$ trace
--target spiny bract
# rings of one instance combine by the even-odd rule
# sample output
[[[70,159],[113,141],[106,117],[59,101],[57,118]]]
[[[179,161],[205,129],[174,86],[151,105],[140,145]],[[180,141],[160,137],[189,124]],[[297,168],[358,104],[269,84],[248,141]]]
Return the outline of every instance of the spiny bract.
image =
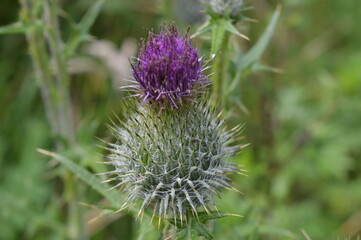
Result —
[[[224,122],[218,120],[215,112],[202,101],[198,101],[175,111],[171,110],[167,111],[156,112],[146,106],[140,107],[135,107],[128,102],[127,108],[133,109],[127,121],[120,121],[120,126],[111,127],[118,140],[117,144],[109,143],[109,149],[112,153],[109,157],[107,163],[114,166],[115,170],[108,173],[114,175],[113,180],[120,182],[115,187],[123,186],[129,194],[125,205],[138,200],[143,200],[139,213],[143,212],[145,208],[149,207],[153,209],[154,214],[163,217],[171,215],[176,219],[181,219],[190,213],[196,215],[200,208],[208,212],[215,209],[212,194],[219,195],[223,187],[233,189],[227,174],[240,171],[236,164],[225,161],[226,157],[233,156],[240,146],[228,146],[228,144],[240,127],[229,131],[224,131]]]
[[[191,97],[207,84],[208,78],[203,72],[203,60],[198,56],[197,49],[192,47],[188,34],[181,36],[176,26],[174,24],[167,26],[165,24],[159,34],[150,33],[147,41],[141,49],[136,62],[132,63],[133,72],[133,76],[138,84],[131,86],[139,92],[135,95],[142,99],[143,103],[147,101],[154,103],[154,102],[166,105],[176,106],[184,101],[186,97]]]

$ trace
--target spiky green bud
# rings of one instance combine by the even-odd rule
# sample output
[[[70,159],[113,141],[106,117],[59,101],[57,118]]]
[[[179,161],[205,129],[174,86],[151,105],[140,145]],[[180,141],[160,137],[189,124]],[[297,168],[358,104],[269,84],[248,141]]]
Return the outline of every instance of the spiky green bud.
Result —
[[[118,141],[114,144],[109,142],[109,148],[112,153],[108,158],[108,163],[114,166],[115,170],[110,172],[118,182],[116,186],[124,186],[124,191],[128,192],[128,197],[126,201],[126,205],[138,200],[142,201],[139,213],[143,212],[146,207],[153,209],[154,214],[162,217],[171,216],[175,219],[182,219],[186,215],[192,214],[196,216],[198,211],[203,209],[208,212],[214,208],[213,195],[219,195],[223,188],[233,188],[227,175],[235,172],[239,172],[239,168],[233,163],[227,162],[226,158],[232,156],[240,147],[228,145],[235,133],[236,129],[232,131],[225,131],[224,121],[220,121],[217,116],[216,111],[208,106],[202,99],[176,110],[170,109],[157,112],[147,106],[132,105],[129,101],[127,108],[132,110],[125,121],[120,121],[120,124],[112,127],[113,133]]]

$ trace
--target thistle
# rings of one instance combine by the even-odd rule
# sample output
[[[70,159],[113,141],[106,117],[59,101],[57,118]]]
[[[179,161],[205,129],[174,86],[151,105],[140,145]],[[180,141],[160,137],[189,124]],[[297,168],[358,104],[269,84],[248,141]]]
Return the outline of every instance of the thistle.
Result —
[[[200,212],[204,212],[210,216],[217,210],[213,199],[214,195],[219,197],[224,188],[237,190],[230,185],[231,180],[227,175],[231,173],[242,173],[237,165],[226,161],[227,158],[235,154],[241,147],[229,145],[241,127],[226,132],[224,121],[219,119],[216,109],[210,107],[206,95],[201,95],[199,89],[204,88],[207,83],[207,78],[202,71],[202,61],[198,56],[197,50],[191,47],[190,41],[187,36],[180,36],[174,24],[162,29],[161,33],[157,35],[151,34],[147,42],[140,52],[138,61],[133,63],[134,77],[138,84],[131,87],[136,88],[143,104],[133,99],[122,102],[127,114],[127,118],[110,127],[118,142],[114,143],[108,143],[108,148],[111,153],[106,163],[112,165],[115,169],[107,173],[115,176],[109,181],[117,181],[116,187],[122,187],[124,192],[128,193],[124,208],[135,202],[141,201],[138,216],[142,216],[146,208],[152,209],[154,215],[172,220],[175,225],[188,219],[192,216],[197,219]]]
[[[159,103],[166,105],[176,106],[180,103],[188,98],[192,98],[203,88],[207,85],[208,80],[207,76],[203,73],[203,60],[198,56],[197,49],[192,47],[188,34],[181,36],[174,24],[169,26],[164,26],[159,34],[150,33],[149,38],[141,50],[136,62],[132,63],[133,72],[133,76],[137,84],[132,86],[138,92],[134,95],[141,98],[143,103],[147,101],[153,103]]]
[[[125,186],[124,191],[129,193],[125,205],[137,200],[142,200],[139,215],[147,207],[152,208],[154,214],[165,218],[170,213],[176,219],[182,220],[185,215],[192,213],[195,217],[200,209],[208,213],[215,209],[213,195],[219,196],[223,188],[234,189],[230,184],[230,179],[226,176],[231,173],[240,172],[236,164],[225,161],[225,158],[232,156],[238,150],[240,146],[226,146],[240,128],[236,128],[231,131],[224,131],[224,121],[219,120],[214,109],[210,109],[204,102],[204,100],[175,111],[167,110],[160,112],[157,117],[155,111],[150,111],[143,107],[137,108],[128,103],[127,109],[132,109],[127,121],[120,121],[120,125],[111,127],[118,142],[114,144],[109,143],[111,154],[107,163],[114,166],[115,170],[108,173],[116,175],[114,179],[119,182],[116,186]]]

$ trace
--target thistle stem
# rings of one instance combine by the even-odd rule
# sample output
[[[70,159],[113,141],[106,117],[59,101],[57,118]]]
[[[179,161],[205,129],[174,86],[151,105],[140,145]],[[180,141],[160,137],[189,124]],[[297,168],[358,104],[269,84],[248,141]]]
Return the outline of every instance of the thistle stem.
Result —
[[[29,52],[31,57],[44,104],[46,113],[52,132],[58,139],[55,143],[58,150],[64,149],[63,142],[64,141],[70,144],[75,144],[75,134],[70,95],[69,92],[69,77],[66,67],[66,60],[62,52],[63,44],[61,38],[57,20],[57,4],[56,0],[19,0],[21,7],[21,19],[26,25],[31,26],[27,32],[26,37],[29,48]],[[63,177],[67,203],[68,201],[68,234],[70,239],[86,239],[84,232],[84,224],[81,217],[81,212],[78,204],[79,200],[76,183],[73,174],[67,170]]]
[[[227,88],[228,84],[227,78],[228,64],[229,66],[228,55],[228,48],[230,35],[226,32],[220,49],[219,52],[215,58],[214,63],[212,68],[212,72],[214,73],[212,76],[213,90],[213,94],[212,95],[213,101],[212,101],[214,106],[221,106],[221,108],[226,107],[227,105],[227,97],[225,92]]]

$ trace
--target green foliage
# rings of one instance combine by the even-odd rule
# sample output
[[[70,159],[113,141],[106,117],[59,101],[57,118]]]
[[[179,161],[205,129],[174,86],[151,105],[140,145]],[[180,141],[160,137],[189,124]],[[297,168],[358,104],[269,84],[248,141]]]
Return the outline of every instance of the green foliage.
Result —
[[[208,232],[207,228],[204,224],[199,222],[195,220],[191,220],[188,223],[183,225],[183,227],[178,227],[175,234],[176,240],[192,240],[194,239],[197,240],[201,238],[198,238],[203,236],[206,239],[213,239],[212,235]]]
[[[235,62],[236,68],[236,74],[233,80],[230,84],[226,92],[232,94],[237,94],[237,92],[234,93],[235,90],[239,89],[240,85],[241,77],[243,77],[247,74],[249,69],[253,66],[258,66],[260,59],[264,53],[275,31],[278,20],[280,16],[280,9],[277,9],[269,22],[267,27],[264,32],[260,37],[256,44],[247,52],[244,54],[239,54],[236,58]],[[255,67],[252,69],[257,70],[257,68]]]
[[[64,53],[63,53],[67,58],[72,57],[75,53],[76,49],[80,46],[79,45],[85,41],[89,41],[91,38],[91,34],[90,36],[89,31],[91,27],[94,23],[101,10],[105,0],[96,0],[79,22],[72,30],[71,38],[68,40],[64,48]]]
[[[241,218],[229,217],[218,219],[216,225],[206,225],[215,239],[245,240],[302,239],[356,239],[360,232],[359,222],[361,197],[360,90],[361,68],[359,18],[361,14],[361,2],[357,0],[304,1],[269,0],[265,1],[247,1],[254,6],[252,11],[242,12],[242,16],[257,19],[259,23],[247,22],[242,17],[237,24],[230,22],[239,32],[248,36],[252,41],[245,41],[235,34],[234,29],[226,29],[226,22],[214,34],[213,53],[218,49],[218,56],[226,53],[220,62],[228,65],[221,81],[224,87],[220,96],[227,100],[232,111],[230,126],[246,122],[245,139],[253,145],[242,154],[229,160],[245,165],[250,171],[247,178],[234,178],[235,187],[244,191],[244,195],[228,191],[222,192],[222,198],[216,202],[220,210],[245,216]],[[52,134],[43,105],[38,83],[31,65],[24,34],[44,31],[44,22],[28,23],[23,21],[18,1],[2,0],[0,5],[0,239],[68,239],[67,198],[63,180],[68,169],[72,170],[83,203],[94,207],[81,207],[90,239],[156,239],[167,238],[155,227],[157,218],[151,224],[146,213],[141,223],[123,213],[115,214],[110,200],[117,202],[125,197],[115,189],[106,191],[107,185],[100,185],[103,178],[92,174],[112,170],[97,163],[105,151],[94,148],[98,141],[93,136],[112,142],[112,138],[105,126],[112,111],[123,117],[124,111],[118,107],[122,95],[115,87],[115,83],[104,67],[106,62],[89,53],[87,44],[95,38],[121,44],[127,39],[146,37],[148,28],[159,29],[160,23],[174,21],[174,1],[167,1],[167,14],[153,0],[115,1],[84,1],[55,1],[62,41],[59,45],[70,66],[76,66],[76,59],[96,61],[89,72],[70,75],[69,87],[74,111],[76,143],[66,145],[66,151],[57,151],[55,142],[59,137]],[[209,24],[194,35],[195,44],[205,56],[211,56],[213,28]],[[178,232],[179,236],[197,237],[201,229],[196,220],[192,228]],[[37,147],[56,153],[62,162],[36,152]],[[283,69],[283,74],[274,74],[268,65]],[[39,18],[43,6],[39,3],[33,13]],[[274,10],[279,3],[282,7],[282,14]],[[191,24],[191,32],[196,32],[197,24]],[[229,44],[218,43],[227,40]],[[307,238],[300,229],[307,233]]]
[[[23,34],[30,30],[32,26],[28,26],[22,23],[14,23],[9,25],[0,27],[0,34]]]
[[[42,153],[42,154],[50,156],[58,161],[71,171],[78,177],[88,185],[95,190],[108,199],[112,203],[112,207],[98,207],[101,208],[105,208],[109,210],[113,210],[117,211],[120,207],[120,203],[122,202],[122,194],[115,190],[108,190],[112,187],[100,181],[101,180],[90,173],[85,169],[79,166],[71,160],[67,159],[67,158],[55,153],[49,152],[38,148],[38,152]]]

